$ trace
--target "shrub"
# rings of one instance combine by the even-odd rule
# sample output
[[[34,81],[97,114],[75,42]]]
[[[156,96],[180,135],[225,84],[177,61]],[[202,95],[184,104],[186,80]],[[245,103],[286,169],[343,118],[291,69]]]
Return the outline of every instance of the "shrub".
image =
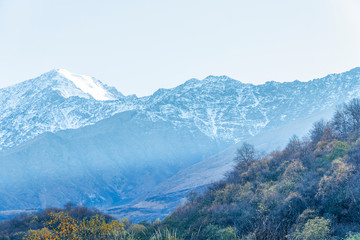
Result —
[[[292,239],[301,240],[324,240],[329,239],[330,235],[330,224],[331,224],[330,220],[326,219],[322,217],[316,217],[316,218],[308,220],[305,224],[301,231],[297,230],[292,238]]]
[[[360,240],[360,233],[354,233],[350,232],[350,234],[349,232],[344,240]]]
[[[331,161],[337,158],[342,157],[343,157],[350,148],[350,147],[347,143],[340,141],[336,142],[335,144],[332,152],[326,156],[327,158],[327,160]]]

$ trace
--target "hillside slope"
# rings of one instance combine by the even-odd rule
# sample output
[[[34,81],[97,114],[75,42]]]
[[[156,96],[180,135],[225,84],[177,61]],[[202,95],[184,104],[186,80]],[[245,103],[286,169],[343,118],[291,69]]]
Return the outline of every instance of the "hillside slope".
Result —
[[[360,189],[358,184],[360,175],[360,99],[355,99],[336,112],[332,120],[328,123],[322,122],[315,123],[310,133],[310,139],[302,141],[293,137],[282,151],[276,151],[259,159],[244,145],[240,149],[243,154],[238,153],[237,164],[224,180],[212,185],[204,194],[200,195],[193,194],[189,196],[189,202],[182,206],[165,218],[162,224],[163,228],[178,229],[178,236],[187,239],[243,239],[306,239],[310,240],[337,239],[342,239],[355,233],[360,233],[359,215],[360,205]]]
[[[191,165],[225,147],[195,129],[179,128],[170,123],[159,120],[154,122],[146,119],[143,113],[134,111],[121,113],[90,126],[74,130],[61,131],[57,133],[46,133],[11,150],[0,152],[0,210],[42,208],[53,206],[60,206],[69,201],[99,207],[125,203],[147,191],[165,179],[175,174],[178,170]]]

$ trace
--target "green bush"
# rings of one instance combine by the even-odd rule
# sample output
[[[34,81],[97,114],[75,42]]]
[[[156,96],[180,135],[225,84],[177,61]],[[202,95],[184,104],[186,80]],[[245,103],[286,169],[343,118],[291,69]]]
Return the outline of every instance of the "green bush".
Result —
[[[350,148],[350,146],[346,143],[341,141],[337,141],[335,144],[334,148],[332,152],[326,156],[327,160],[332,161],[335,159],[340,158],[338,157],[343,157]]]
[[[331,224],[330,220],[326,219],[322,217],[316,217],[316,218],[308,220],[305,224],[302,230],[297,230],[294,235],[295,236],[291,239],[302,240],[324,240],[329,239],[330,235],[330,224]]]
[[[351,232],[347,234],[346,238],[343,239],[345,240],[360,240],[360,233],[353,233]]]

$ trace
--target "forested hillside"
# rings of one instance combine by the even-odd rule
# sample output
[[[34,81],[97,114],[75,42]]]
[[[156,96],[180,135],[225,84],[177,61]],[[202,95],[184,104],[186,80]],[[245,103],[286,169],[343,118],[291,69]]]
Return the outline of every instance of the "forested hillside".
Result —
[[[294,239],[316,240],[331,239],[360,239],[360,99],[353,99],[352,101],[339,107],[330,122],[322,121],[315,122],[308,136],[300,140],[297,136],[292,137],[284,150],[273,152],[265,156],[258,156],[254,147],[245,143],[239,149],[235,160],[237,164],[233,171],[229,172],[226,179],[213,185],[203,194],[199,195],[193,192],[188,195],[188,202],[161,221],[150,223],[143,222],[132,225],[125,220],[117,221],[91,214],[85,218],[73,214],[74,210],[64,210],[49,214],[42,213],[43,219],[39,222],[39,215],[23,216],[27,225],[16,220],[6,221],[0,224],[0,232],[5,240],[7,235],[16,240],[16,232],[21,230],[24,239],[230,239]],[[61,235],[62,228],[67,235]],[[41,222],[34,226],[29,223]],[[15,226],[16,230],[8,231]]]

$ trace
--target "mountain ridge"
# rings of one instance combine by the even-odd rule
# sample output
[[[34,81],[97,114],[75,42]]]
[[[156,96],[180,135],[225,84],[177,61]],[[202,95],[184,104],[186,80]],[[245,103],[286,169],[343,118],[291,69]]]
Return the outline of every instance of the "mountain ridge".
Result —
[[[328,85],[337,83],[341,94],[346,92],[353,96],[357,96],[356,90],[359,86],[357,82],[360,72],[360,68],[355,68],[347,72],[340,74],[330,74],[323,78],[316,79],[306,82],[299,81],[256,85],[243,83],[226,76],[215,77],[210,75],[203,80],[191,79],[176,87],[169,89],[160,89],[149,96],[139,98],[133,95],[124,96],[114,88],[101,83],[116,100],[106,101],[96,100],[67,81],[71,94],[65,93],[74,96],[64,97],[57,89],[62,88],[49,84],[58,82],[58,70],[53,70],[33,79],[0,90],[0,149],[8,149],[32,138],[46,131],[55,132],[60,130],[77,128],[91,124],[120,112],[131,110],[139,110],[146,111],[151,119],[160,119],[165,117],[178,123],[184,120],[196,125],[204,133],[215,138],[219,137],[236,142],[241,141],[243,135],[249,136],[258,134],[260,130],[277,121],[274,117],[266,113],[269,104],[274,104],[272,98],[276,98],[279,107],[275,107],[274,111],[280,111],[285,102],[291,101],[291,95],[297,94],[293,99],[303,105],[307,100],[298,94],[306,94],[308,98],[316,98],[328,91],[333,94],[332,98],[326,103],[324,99],[317,99],[314,103],[321,102],[326,105],[332,104],[333,98],[343,98],[338,102],[343,102],[346,97],[336,96],[337,89]],[[280,114],[282,121],[289,117],[293,119],[297,116],[290,116],[286,114]],[[255,126],[252,121],[258,115],[262,120],[257,122]],[[203,106],[207,108],[208,112],[201,111]],[[350,86],[345,86],[342,82],[346,82]],[[243,130],[240,129],[238,124],[242,125]],[[355,88],[353,93],[349,88]],[[60,81],[65,80],[60,76]],[[230,114],[231,118],[226,119]]]
[[[186,190],[194,186],[183,179],[186,174],[196,175],[199,170],[203,171],[205,176],[211,176],[199,186],[204,186],[223,174],[232,158],[231,153],[226,156],[210,157],[233,144],[266,136],[271,143],[280,144],[289,137],[280,129],[311,124],[314,120],[327,117],[339,104],[360,96],[360,68],[341,74],[333,74],[326,77],[307,82],[276,83],[257,85],[247,84],[225,77],[218,81],[212,76],[209,81],[190,80],[174,88],[159,90],[152,95],[140,98],[133,96],[120,96],[118,100],[101,101],[87,96],[83,98],[78,96],[64,97],[57,91],[46,85],[41,86],[25,84],[16,86],[12,95],[1,88],[0,93],[0,105],[0,161],[4,167],[0,176],[4,178],[0,183],[0,192],[9,197],[0,200],[4,206],[2,210],[14,210],[16,203],[22,203],[21,208],[36,208],[51,205],[58,206],[69,200],[96,206],[117,207],[130,203],[134,206],[154,205],[157,210],[159,205],[142,194],[157,198],[175,206],[169,199],[172,198],[176,202],[184,196]],[[40,172],[51,173],[55,180],[46,184],[37,178]],[[166,181],[172,177],[185,184],[180,188],[174,188]],[[155,187],[163,183],[169,195],[158,195]],[[20,176],[32,176],[27,183],[23,183]],[[224,171],[216,171],[210,166],[220,166]],[[52,81],[45,75],[41,77],[44,81]],[[169,208],[160,208],[164,215]],[[276,133],[276,139],[267,133]],[[133,202],[138,196],[142,202]],[[62,195],[56,197],[55,189]],[[16,189],[9,189],[9,185],[16,186]]]

